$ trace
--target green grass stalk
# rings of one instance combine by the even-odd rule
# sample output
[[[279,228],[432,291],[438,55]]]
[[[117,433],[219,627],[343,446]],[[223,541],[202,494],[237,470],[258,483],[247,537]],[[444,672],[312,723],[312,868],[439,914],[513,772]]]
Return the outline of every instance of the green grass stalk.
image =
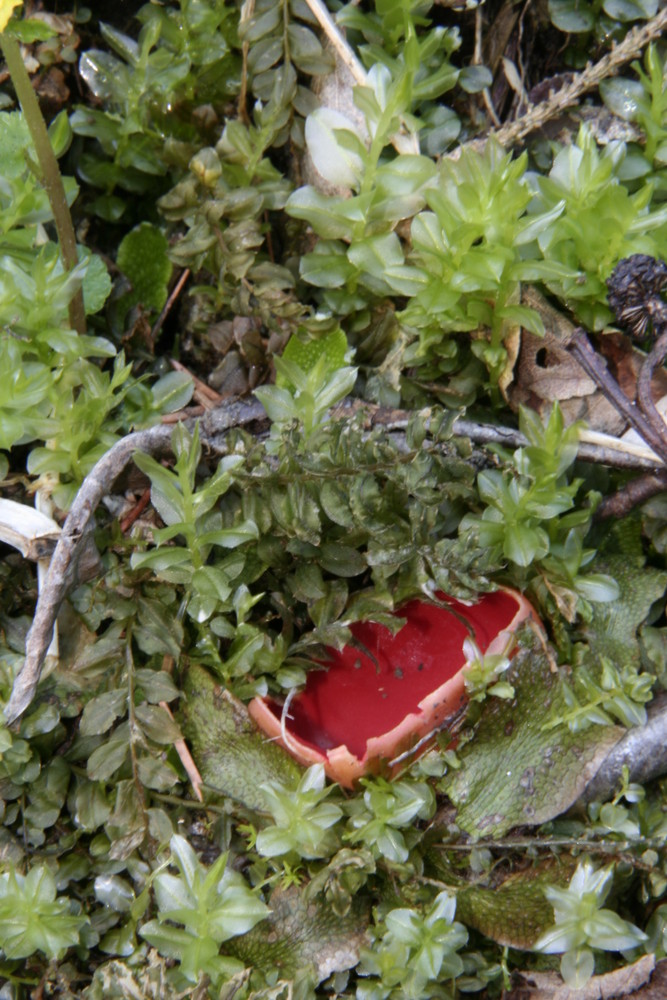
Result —
[[[23,61],[17,40],[7,33],[0,33],[0,46],[33,141],[42,176],[42,181],[48,196],[56,228],[64,267],[68,272],[78,264],[76,237],[57,160],[52,147],[38,101]],[[86,322],[82,290],[78,289],[69,304],[69,317],[72,328],[80,334],[86,334]]]

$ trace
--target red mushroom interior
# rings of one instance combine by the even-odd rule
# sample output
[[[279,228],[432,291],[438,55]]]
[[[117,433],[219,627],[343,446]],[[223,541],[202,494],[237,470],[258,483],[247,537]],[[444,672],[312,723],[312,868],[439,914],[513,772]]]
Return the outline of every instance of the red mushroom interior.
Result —
[[[359,760],[364,757],[368,740],[390,731],[410,713],[419,712],[419,703],[457,673],[464,664],[463,641],[472,636],[483,653],[496,636],[510,625],[518,611],[516,595],[499,591],[483,596],[476,604],[468,606],[448,597],[446,608],[414,599],[400,609],[400,617],[407,619],[406,624],[393,637],[388,627],[372,622],[356,623],[351,630],[358,644],[346,646],[341,652],[332,650],[325,669],[309,671],[305,689],[290,702],[287,726],[290,733],[324,752],[344,744]],[[271,711],[280,719],[283,708],[275,702],[267,701]]]

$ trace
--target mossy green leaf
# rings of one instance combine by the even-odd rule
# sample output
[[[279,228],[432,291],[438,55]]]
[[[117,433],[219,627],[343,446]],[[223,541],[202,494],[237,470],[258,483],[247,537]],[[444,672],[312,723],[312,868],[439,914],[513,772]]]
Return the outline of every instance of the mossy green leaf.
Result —
[[[543,891],[549,886],[566,887],[575,868],[575,862],[566,855],[557,859],[551,858],[524,869],[501,875],[491,874],[487,884],[462,885],[456,892],[457,918],[503,946],[530,950],[543,931],[553,924],[553,909]],[[450,881],[452,873],[446,864],[436,860],[436,871],[446,881]]]
[[[472,739],[460,750],[461,768],[446,776],[443,789],[457,807],[457,824],[474,839],[502,836],[513,827],[521,825],[539,825],[563,813],[577,800],[610,750],[624,733],[622,728],[595,726],[573,734],[564,723],[553,727],[553,718],[565,712],[563,689],[565,681],[560,672],[553,671],[546,654],[537,648],[522,650],[515,658],[507,679],[515,688],[515,698],[511,701],[496,699],[487,701]]]
[[[595,654],[610,657],[617,666],[639,664],[640,652],[637,633],[639,628],[646,619],[653,604],[662,597],[667,587],[667,572],[645,566],[643,555],[623,553],[599,558],[593,565],[594,571],[607,574],[617,581],[619,594],[616,600],[592,604],[592,620],[585,630],[586,639]]]
[[[337,915],[322,894],[311,899],[306,889],[294,887],[275,890],[269,901],[271,913],[267,919],[248,933],[228,943],[225,947],[248,965],[254,965],[269,973],[279,967],[284,977],[308,977],[315,985],[333,973],[350,969],[359,962],[360,948],[366,943],[365,934],[368,918],[365,905],[359,898],[355,898],[346,916]]]
[[[32,142],[27,124],[21,112],[2,112],[0,116],[0,170],[5,178],[10,179],[21,176],[26,170],[25,151],[33,152]]]
[[[345,365],[345,357],[348,347],[346,336],[342,329],[338,328],[317,339],[303,340],[297,336],[292,336],[287,344],[283,353],[283,358],[297,365],[305,373],[311,371],[323,355],[326,360],[325,375],[331,374]],[[279,375],[277,379],[277,385],[283,385],[287,382]]]
[[[146,222],[142,222],[125,236],[119,245],[117,257],[118,266],[132,284],[132,291],[128,296],[127,309],[141,303],[145,308],[157,311],[161,310],[165,303],[172,266],[167,256],[168,244],[166,237],[158,228]]]
[[[284,750],[266,739],[252,721],[245,707],[218,683],[202,667],[192,666],[189,670],[185,682],[185,702],[182,713],[182,726],[185,737],[190,743],[195,761],[206,784],[212,788],[241,802],[253,809],[268,811],[266,799],[260,787],[265,782],[276,781],[288,788],[296,788],[303,771]]]
[[[102,258],[95,254],[91,254],[86,247],[78,246],[79,259],[87,259],[87,266],[84,274],[82,286],[85,310],[87,315],[91,315],[100,311],[111,291],[111,280],[106,266]]]
[[[46,41],[57,34],[56,30],[44,21],[33,18],[26,18],[21,20],[17,18],[12,18],[8,26],[8,32],[15,38],[24,45],[28,45],[38,42]]]

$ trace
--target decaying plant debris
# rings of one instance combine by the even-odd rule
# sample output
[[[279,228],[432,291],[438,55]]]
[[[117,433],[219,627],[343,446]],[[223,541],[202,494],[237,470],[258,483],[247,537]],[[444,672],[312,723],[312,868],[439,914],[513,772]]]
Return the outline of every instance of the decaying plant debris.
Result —
[[[666,945],[665,688],[667,681],[666,189],[667,93],[663,36],[667,13],[655,0],[472,5],[386,0],[326,4],[320,0],[177,0],[88,12],[79,5],[0,0],[0,88],[0,469],[5,557],[0,565],[0,977],[3,996],[397,1000],[402,998],[644,996],[661,989]],[[302,694],[338,656],[373,680],[372,637],[400,630],[402,610],[441,605],[445,594],[465,638],[463,708],[414,733],[394,754],[338,785],[317,762],[307,768],[256,728],[247,705],[271,704],[286,747]],[[478,649],[469,619],[506,595],[531,612],[511,646]],[[13,522],[13,511],[30,510],[36,492],[42,522]],[[31,560],[51,560],[38,585]],[[46,141],[33,90],[51,127]]]

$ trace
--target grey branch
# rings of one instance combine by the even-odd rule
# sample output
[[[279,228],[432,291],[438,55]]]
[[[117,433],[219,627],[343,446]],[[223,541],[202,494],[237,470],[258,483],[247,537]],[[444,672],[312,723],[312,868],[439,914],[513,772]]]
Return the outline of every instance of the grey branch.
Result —
[[[598,801],[602,802],[607,801],[620,788],[623,766],[628,768],[630,781],[642,784],[667,772],[667,693],[662,693],[655,698],[648,709],[648,719],[645,725],[631,728],[613,748],[584,792],[582,802]]]

